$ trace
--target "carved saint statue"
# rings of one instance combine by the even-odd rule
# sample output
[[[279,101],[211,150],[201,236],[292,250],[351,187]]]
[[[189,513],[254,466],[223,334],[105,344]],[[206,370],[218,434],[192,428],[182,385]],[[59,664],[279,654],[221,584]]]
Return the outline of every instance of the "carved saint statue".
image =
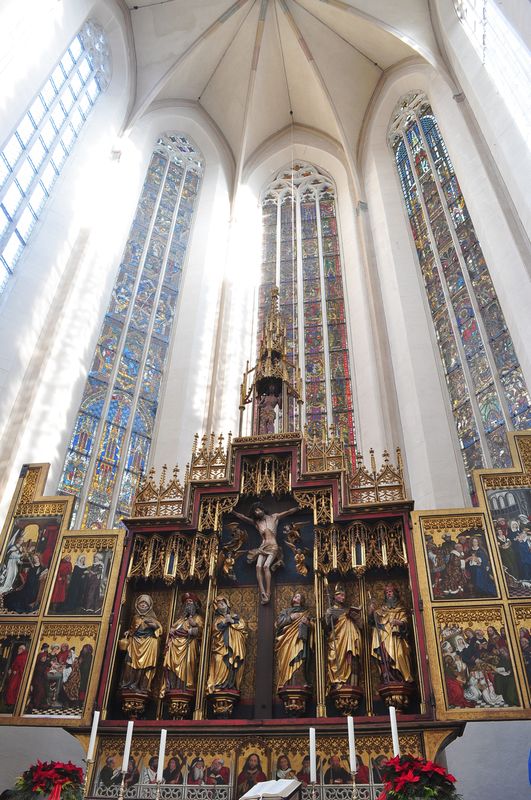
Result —
[[[168,634],[163,663],[166,689],[180,689],[191,691],[196,688],[200,649],[200,645],[204,626],[204,619],[200,612],[201,605],[199,600],[195,594],[186,592],[182,597],[182,605],[179,617],[173,623]]]
[[[360,676],[361,638],[359,625],[361,608],[355,606],[347,607],[345,588],[340,584],[336,584],[332,601],[325,613],[325,624],[328,631],[327,654],[327,676],[329,687],[338,688],[344,686],[358,686]]]
[[[262,503],[258,502],[251,505],[250,518],[233,510],[233,515],[245,522],[254,526],[258,531],[262,539],[261,546],[249,551],[247,559],[251,563],[256,562],[256,572],[260,595],[261,603],[266,604],[270,601],[271,585],[271,573],[281,562],[281,550],[277,542],[277,529],[279,520],[296,512],[298,507],[291,508],[286,511],[271,514],[267,513]]]
[[[215,607],[212,623],[210,664],[207,685],[207,693],[211,694],[220,689],[239,690],[242,681],[246,650],[247,624],[235,613],[231,613],[229,601],[226,597],[221,595],[216,598]]]
[[[142,594],[135,600],[135,612],[129,630],[124,633],[124,643],[126,643],[126,656],[120,684],[121,689],[145,692],[149,690],[154,677],[157,663],[159,638],[162,634],[163,628],[153,612],[153,601],[150,595]]]
[[[305,687],[309,685],[308,671],[311,653],[313,647],[314,623],[309,614],[304,594],[298,591],[293,595],[290,607],[280,611],[276,624],[275,652],[278,666],[278,683],[277,690],[284,686],[298,686]]]
[[[274,433],[276,417],[276,407],[281,405],[281,396],[275,393],[275,384],[270,384],[266,392],[261,395],[258,401],[259,411],[259,434],[270,434]]]
[[[413,682],[410,647],[407,640],[408,617],[405,607],[401,604],[398,589],[393,583],[385,585],[383,604],[377,608],[372,600],[369,605],[369,621],[373,628],[371,651],[372,655],[378,660],[383,683],[400,682]]]

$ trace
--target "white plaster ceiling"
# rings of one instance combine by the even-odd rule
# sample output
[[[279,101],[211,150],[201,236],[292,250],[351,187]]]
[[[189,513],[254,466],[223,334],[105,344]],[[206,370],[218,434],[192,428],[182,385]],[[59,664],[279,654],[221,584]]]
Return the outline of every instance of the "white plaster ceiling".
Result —
[[[412,55],[436,61],[436,48],[426,0],[302,0],[127,0],[133,25],[137,63],[137,96],[130,124],[153,103],[184,100],[198,103],[217,125],[229,146],[240,169],[247,159],[271,137],[293,124],[310,128],[338,141],[354,155],[371,97],[384,72]]]

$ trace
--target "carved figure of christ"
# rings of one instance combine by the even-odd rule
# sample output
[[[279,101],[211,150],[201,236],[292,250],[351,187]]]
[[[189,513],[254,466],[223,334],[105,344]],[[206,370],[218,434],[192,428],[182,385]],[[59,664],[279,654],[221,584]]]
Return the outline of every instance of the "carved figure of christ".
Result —
[[[262,541],[260,546],[254,551],[250,552],[251,557],[256,556],[256,572],[260,595],[261,604],[266,604],[270,601],[271,587],[271,566],[277,558],[280,551],[277,539],[278,520],[291,515],[298,511],[298,506],[279,513],[268,514],[262,504],[258,502],[252,505],[250,511],[250,518],[233,510],[232,514],[241,520],[254,526],[260,534]]]

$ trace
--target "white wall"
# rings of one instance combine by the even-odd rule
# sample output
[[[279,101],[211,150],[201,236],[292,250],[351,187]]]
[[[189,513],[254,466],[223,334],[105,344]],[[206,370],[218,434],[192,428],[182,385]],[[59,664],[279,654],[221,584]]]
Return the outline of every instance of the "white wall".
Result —
[[[499,172],[506,189],[505,202],[508,213],[517,213],[521,226],[521,232],[525,238],[531,229],[531,207],[528,176],[531,172],[531,152],[529,141],[517,125],[515,117],[520,115],[520,110],[506,104],[504,96],[487,70],[483,65],[455,11],[452,0],[438,0],[430,3],[434,22],[437,26],[439,38],[451,68],[459,84],[459,91],[463,91],[489,148],[494,167]],[[510,0],[509,4],[499,3],[502,11],[513,25],[518,25],[521,38],[529,44],[531,36],[531,5],[523,0]],[[527,74],[527,88],[520,95],[520,108],[528,113],[531,100],[531,78]],[[510,70],[514,65],[501,63],[498,71]],[[489,40],[488,46],[493,47]]]

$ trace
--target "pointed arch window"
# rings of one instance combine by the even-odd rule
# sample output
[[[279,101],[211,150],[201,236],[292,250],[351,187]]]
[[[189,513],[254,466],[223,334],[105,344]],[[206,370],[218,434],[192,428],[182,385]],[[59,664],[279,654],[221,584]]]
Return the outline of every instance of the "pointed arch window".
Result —
[[[111,64],[109,49],[103,28],[94,21],[88,20],[73,39],[0,152],[0,294],[5,287],[25,247],[68,156],[71,152],[99,96],[109,85]]]
[[[279,305],[287,324],[287,337],[291,359],[300,366],[303,377],[304,399],[303,414],[310,433],[320,435],[322,427],[335,426],[354,460],[355,430],[351,373],[335,186],[330,177],[311,164],[299,163],[279,172],[262,194],[263,249],[261,283],[259,290],[259,330],[268,311],[272,285],[279,285]]]
[[[507,467],[511,462],[506,431],[531,427],[531,400],[506,322],[496,294],[480,244],[441,132],[426,96],[419,92],[411,92],[400,100],[393,115],[388,138],[392,148],[430,310],[458,438],[471,493],[475,493],[470,471],[483,467]]]
[[[75,515],[76,525],[101,528],[115,526],[131,509],[132,499],[140,478],[146,471],[159,401],[195,205],[203,174],[203,160],[195,145],[184,135],[168,133],[160,138],[152,155],[111,298],[104,320],[67,453],[59,486],[59,493],[76,496]]]

